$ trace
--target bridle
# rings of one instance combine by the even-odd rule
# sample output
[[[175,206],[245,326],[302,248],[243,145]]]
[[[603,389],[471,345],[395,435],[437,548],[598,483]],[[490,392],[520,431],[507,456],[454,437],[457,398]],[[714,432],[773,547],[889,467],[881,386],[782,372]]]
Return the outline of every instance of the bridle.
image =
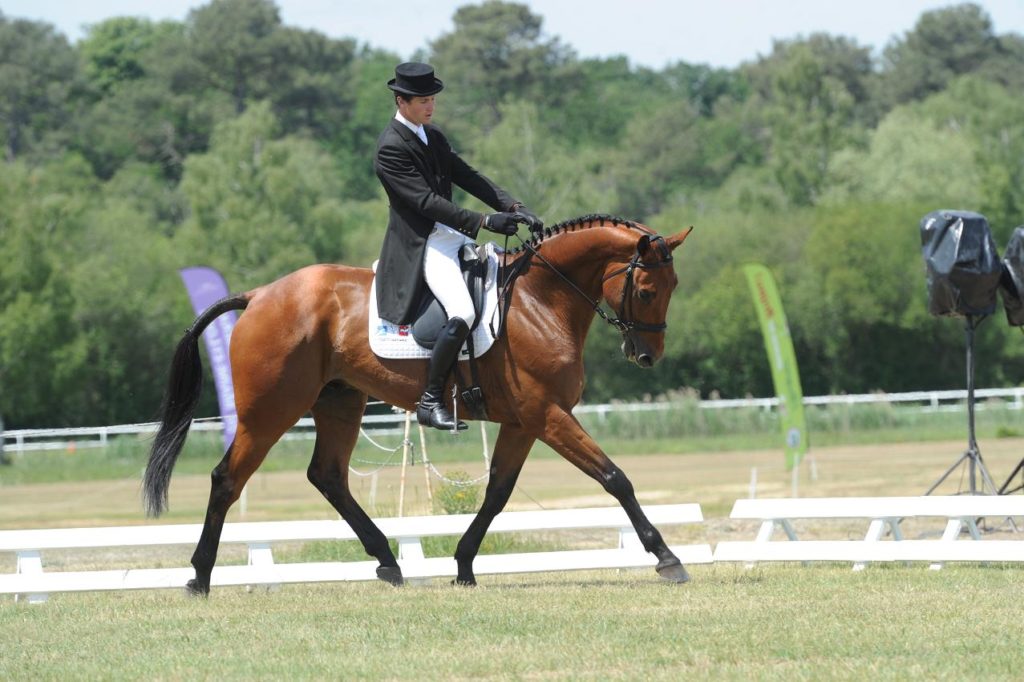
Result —
[[[625,340],[632,331],[649,332],[664,332],[668,323],[648,323],[632,319],[632,294],[634,287],[634,274],[637,269],[648,270],[672,265],[673,259],[671,252],[662,236],[653,233],[645,234],[638,242],[635,252],[628,264],[602,278],[602,284],[615,277],[624,274],[625,278],[617,315],[607,314],[601,305],[600,298],[594,300],[548,261],[527,241],[520,240],[525,248],[551,269],[559,277],[588,302],[598,316],[621,333]],[[656,248],[660,257],[659,261],[651,263],[643,262],[640,246],[646,236],[648,246]]]
[[[641,258],[639,242],[633,256],[627,265],[607,275],[602,280],[602,284],[610,279],[624,273],[625,277],[618,312],[618,317],[610,318],[606,316],[600,308],[599,303],[593,303],[596,311],[605,321],[614,326],[624,335],[634,330],[645,332],[663,332],[668,327],[666,322],[652,324],[630,319],[632,311],[632,293],[634,286],[634,273],[636,269],[655,269],[672,265],[673,257],[662,236],[658,235],[648,236],[648,242],[652,247],[656,247],[661,259],[654,263],[644,262]]]

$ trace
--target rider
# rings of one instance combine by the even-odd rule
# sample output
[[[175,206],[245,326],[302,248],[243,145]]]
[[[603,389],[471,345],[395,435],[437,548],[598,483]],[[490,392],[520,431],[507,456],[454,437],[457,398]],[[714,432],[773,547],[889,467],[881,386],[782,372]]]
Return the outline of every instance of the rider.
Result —
[[[397,112],[379,138],[375,161],[376,172],[388,196],[390,208],[389,222],[377,269],[377,302],[380,317],[398,325],[411,323],[424,282],[443,307],[448,319],[439,336],[431,354],[426,388],[417,406],[418,423],[446,430],[467,428],[463,421],[457,423],[444,404],[443,389],[476,317],[472,301],[461,275],[458,255],[464,243],[472,243],[481,227],[507,236],[515,233],[520,222],[535,230],[543,229],[543,221],[457,155],[439,129],[430,124],[435,109],[435,95],[443,89],[443,82],[435,77],[432,65],[412,62],[399,64],[387,85],[394,93]],[[483,214],[453,204],[452,185],[456,184],[498,212]]]

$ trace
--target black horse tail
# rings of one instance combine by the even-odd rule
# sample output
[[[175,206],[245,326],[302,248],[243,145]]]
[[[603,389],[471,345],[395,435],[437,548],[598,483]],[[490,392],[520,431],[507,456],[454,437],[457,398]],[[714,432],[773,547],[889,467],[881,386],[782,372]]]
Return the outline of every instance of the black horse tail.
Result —
[[[198,343],[201,334],[212,321],[227,311],[246,309],[252,296],[248,293],[221,299],[202,312],[186,331],[177,346],[170,369],[168,384],[160,411],[161,423],[153,443],[143,481],[144,505],[148,516],[157,517],[167,508],[169,481],[176,461],[185,442],[202,389],[202,367]]]

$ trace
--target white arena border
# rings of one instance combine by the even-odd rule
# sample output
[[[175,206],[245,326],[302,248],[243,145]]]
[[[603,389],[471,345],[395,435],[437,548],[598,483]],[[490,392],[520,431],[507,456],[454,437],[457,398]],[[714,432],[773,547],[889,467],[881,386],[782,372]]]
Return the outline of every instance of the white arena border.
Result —
[[[760,522],[756,538],[750,541],[722,540],[712,552],[709,544],[671,546],[684,564],[779,562],[853,562],[853,570],[862,570],[868,562],[923,561],[938,570],[944,562],[1024,562],[1024,540],[985,540],[978,528],[978,518],[1003,523],[1024,515],[1024,495],[958,495],[954,496],[749,499],[736,501],[729,519]],[[27,595],[30,602],[45,601],[48,592],[180,588],[194,575],[191,568],[45,572],[41,552],[56,549],[174,545],[195,545],[201,530],[201,524],[0,531],[0,551],[17,553],[17,573],[0,575],[0,594]],[[644,551],[623,510],[617,506],[600,508],[507,512],[497,515],[488,532],[518,532],[608,528],[618,530],[618,546],[614,548],[480,555],[473,565],[477,575],[601,569],[654,567],[655,558]],[[376,561],[274,564],[272,542],[356,539],[349,526],[341,520],[225,524],[222,542],[248,545],[249,565],[215,567],[211,585],[278,585],[288,583],[376,580]],[[454,558],[424,558],[421,542],[422,537],[463,534],[473,514],[380,519],[376,522],[387,537],[398,540],[400,565],[406,578],[412,581],[457,575]],[[868,521],[863,540],[803,540],[798,537],[795,526],[857,519]],[[644,511],[657,527],[704,522],[700,504],[646,505]],[[941,536],[936,539],[906,540],[899,524],[907,518],[938,520]],[[777,528],[784,529],[787,540],[771,540]],[[970,540],[959,540],[966,530]]]
[[[192,568],[75,571],[43,571],[42,552],[46,550],[173,545],[195,545],[200,535],[202,524],[0,531],[0,551],[17,553],[16,574],[0,574],[0,594],[27,595],[30,602],[45,601],[48,593],[63,592],[171,588],[181,589],[194,574]],[[487,533],[572,530],[577,529],[617,529],[617,548],[479,555],[473,563],[476,575],[598,569],[655,567],[656,558],[645,551],[622,507],[503,512],[494,519]],[[291,583],[376,580],[377,561],[294,563],[275,564],[270,543],[302,541],[358,539],[348,524],[340,520],[236,523],[225,524],[221,544],[241,543],[248,545],[248,565],[214,567],[210,585],[276,585]],[[433,536],[462,536],[475,514],[382,518],[375,522],[386,536],[398,541],[400,566],[406,580],[457,576],[457,566],[453,557],[425,558],[420,539]],[[643,507],[650,521],[660,527],[703,522],[699,504],[676,504]],[[684,565],[712,562],[710,544],[671,546]]]

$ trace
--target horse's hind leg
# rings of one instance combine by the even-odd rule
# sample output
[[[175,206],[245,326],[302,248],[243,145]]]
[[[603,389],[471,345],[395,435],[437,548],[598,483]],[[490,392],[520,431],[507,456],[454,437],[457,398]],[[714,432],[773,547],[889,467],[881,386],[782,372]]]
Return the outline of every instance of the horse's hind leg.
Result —
[[[496,515],[501,512],[508,500],[514,487],[525,460],[535,440],[533,436],[527,434],[519,427],[505,424],[501,426],[495,445],[489,479],[484,500],[479,511],[458,543],[455,554],[458,570],[456,584],[465,585],[475,585],[476,581],[472,566],[475,557],[488,528]]]
[[[308,478],[353,529],[368,555],[375,557],[380,562],[376,572],[380,579],[395,585],[403,584],[402,574],[386,537],[354,499],[348,486],[348,468],[352,451],[356,443],[367,396],[359,391],[334,384],[330,384],[324,388],[312,410],[316,428],[316,438],[313,456],[307,472]]]
[[[668,547],[659,532],[647,518],[635,496],[633,486],[623,471],[611,461],[571,414],[553,407],[547,418],[545,431],[541,439],[566,459],[600,483],[604,489],[618,500],[627,514],[645,550],[655,555],[658,559],[656,570],[661,577],[672,582],[683,583],[689,581],[689,576],[680,561]]]
[[[186,586],[191,594],[205,595],[209,593],[211,575],[218,551],[220,538],[227,513],[230,507],[239,497],[246,483],[262,462],[276,438],[268,442],[261,442],[254,439],[245,426],[240,423],[235,438],[224,457],[211,473],[211,492],[201,537],[194,552],[191,562],[197,575]]]

